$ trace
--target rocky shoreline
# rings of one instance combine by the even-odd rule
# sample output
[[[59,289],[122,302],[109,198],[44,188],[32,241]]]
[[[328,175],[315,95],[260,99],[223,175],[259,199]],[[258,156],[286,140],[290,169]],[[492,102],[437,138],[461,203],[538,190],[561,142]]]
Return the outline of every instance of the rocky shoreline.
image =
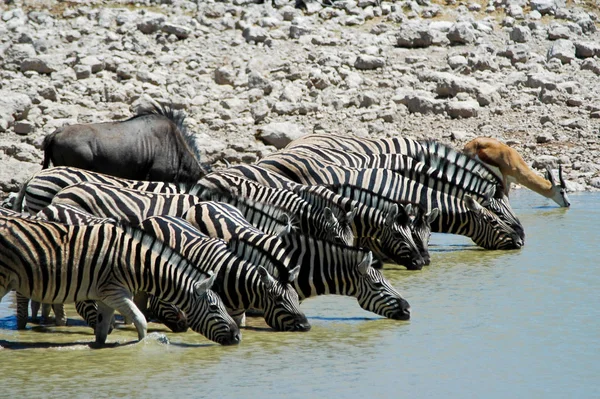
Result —
[[[555,0],[492,0],[488,2],[343,0],[318,2],[273,0],[263,4],[248,0],[212,1],[112,1],[90,0],[68,1],[44,0],[34,1],[4,1],[0,6],[0,197],[6,197],[41,168],[43,137],[61,125],[126,119],[152,100],[167,102],[187,113],[186,125],[195,133],[205,162],[228,163],[252,162],[286,144],[289,140],[312,132],[378,137],[400,135],[438,140],[459,148],[476,136],[495,137],[515,147],[535,170],[562,165],[570,191],[600,190],[600,33],[597,28],[599,13],[582,2]]]

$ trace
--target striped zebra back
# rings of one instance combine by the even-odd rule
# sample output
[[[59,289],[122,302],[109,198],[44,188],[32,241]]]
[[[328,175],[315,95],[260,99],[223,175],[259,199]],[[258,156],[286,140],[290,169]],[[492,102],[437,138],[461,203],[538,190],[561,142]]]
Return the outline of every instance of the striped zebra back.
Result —
[[[366,154],[389,153],[398,153],[410,155],[419,151],[419,143],[414,140],[406,138],[398,137],[390,139],[374,139],[362,138],[350,135],[346,136],[331,134],[309,134],[293,141],[285,149],[291,149],[298,146],[305,145],[317,146],[323,148],[343,150]]]
[[[96,183],[84,182],[66,188],[57,194],[52,201],[52,205],[65,204],[80,208],[84,211],[99,217],[111,218],[126,221],[132,224],[139,224],[142,220],[155,215],[166,215],[181,216],[192,206],[201,201],[197,196],[186,194],[168,194],[140,191]]]
[[[48,221],[61,223],[69,225],[86,225],[106,223],[117,223],[117,220],[112,218],[106,218],[98,217],[84,211],[80,208],[72,205],[65,204],[53,205],[52,204],[47,206],[37,213],[35,217]]]
[[[305,299],[313,296],[331,294],[351,296],[356,297],[363,308],[383,316],[395,319],[408,319],[410,315],[410,306],[383,276],[380,272],[371,267],[372,257],[371,253],[362,249],[317,239],[302,234],[292,233],[277,237],[272,236],[258,235],[249,232],[229,241],[229,245],[239,256],[261,262],[276,260],[290,267],[298,265],[300,269],[293,284],[301,299]]]
[[[243,176],[258,183],[269,187],[292,190],[299,186],[299,184],[280,174],[276,173],[269,169],[253,164],[242,164],[228,167],[224,172],[231,174],[235,174]]]
[[[185,191],[191,191],[194,185],[162,182],[141,181],[119,178],[100,173],[72,167],[60,166],[42,170],[35,175],[22,187],[20,195],[25,202],[27,211],[32,214],[35,214],[51,203],[53,197],[60,191],[69,186],[85,182],[99,183],[107,185],[144,191],[171,193],[177,193]],[[22,200],[14,205],[19,208],[22,208]]]

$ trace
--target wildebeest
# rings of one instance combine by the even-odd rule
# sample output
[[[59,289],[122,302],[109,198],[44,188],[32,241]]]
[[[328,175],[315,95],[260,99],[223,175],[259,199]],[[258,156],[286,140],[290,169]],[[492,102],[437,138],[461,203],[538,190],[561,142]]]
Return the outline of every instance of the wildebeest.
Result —
[[[184,125],[185,114],[163,104],[154,105],[152,110],[144,110],[131,118],[123,121],[72,125],[59,128],[44,138],[42,146],[44,152],[43,169],[47,168],[51,163],[55,166],[70,166],[129,179],[177,182],[195,182],[206,174],[205,167],[199,163],[200,156],[198,148],[193,138]]]

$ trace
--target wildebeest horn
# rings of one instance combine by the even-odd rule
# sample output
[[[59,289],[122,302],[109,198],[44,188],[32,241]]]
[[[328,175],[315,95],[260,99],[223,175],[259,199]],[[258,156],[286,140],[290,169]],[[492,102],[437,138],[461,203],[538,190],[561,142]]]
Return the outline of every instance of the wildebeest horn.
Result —
[[[561,187],[566,189],[566,183],[563,177],[562,170],[562,165],[559,165],[559,180]]]

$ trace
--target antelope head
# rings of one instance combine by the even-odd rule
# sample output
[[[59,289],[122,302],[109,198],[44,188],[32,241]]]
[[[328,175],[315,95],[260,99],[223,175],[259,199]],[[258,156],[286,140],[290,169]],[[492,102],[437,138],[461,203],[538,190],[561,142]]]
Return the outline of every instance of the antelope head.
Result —
[[[554,180],[554,178],[550,169],[547,165],[546,170],[546,179],[550,182],[552,186],[552,190],[550,198],[554,201],[561,207],[570,207],[570,202],[567,195],[567,190],[566,183],[563,177],[562,171],[562,167],[563,166],[559,165],[559,184],[557,185]]]

